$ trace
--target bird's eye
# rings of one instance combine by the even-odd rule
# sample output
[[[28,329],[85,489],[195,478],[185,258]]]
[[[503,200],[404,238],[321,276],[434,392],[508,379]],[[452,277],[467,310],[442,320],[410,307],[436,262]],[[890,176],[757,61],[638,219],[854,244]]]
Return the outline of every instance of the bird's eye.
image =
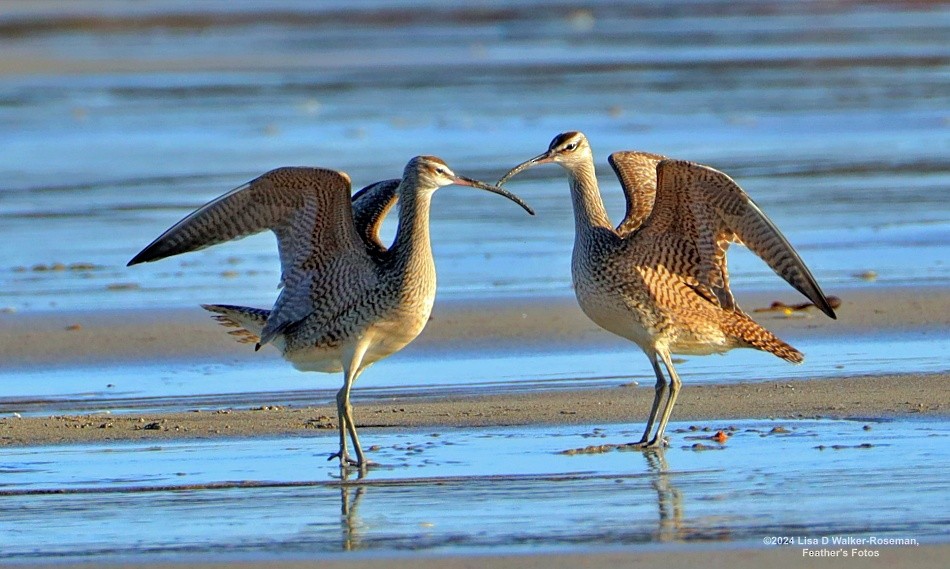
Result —
[[[443,176],[447,175],[447,172],[442,168],[440,167],[436,169],[436,173]]]
[[[565,150],[571,152],[577,149],[577,143],[575,142],[571,142],[573,143],[567,144],[564,148]]]

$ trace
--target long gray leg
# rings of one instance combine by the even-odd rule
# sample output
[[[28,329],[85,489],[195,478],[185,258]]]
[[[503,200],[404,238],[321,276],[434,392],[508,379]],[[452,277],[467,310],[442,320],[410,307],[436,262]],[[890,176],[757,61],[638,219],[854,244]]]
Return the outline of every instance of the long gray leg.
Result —
[[[346,430],[352,442],[356,456],[355,464],[358,466],[364,466],[366,464],[360,442],[358,438],[355,423],[353,416],[353,411],[349,396],[351,387],[356,378],[358,372],[345,384],[341,392],[344,392],[342,407],[342,411],[345,421],[341,421],[341,426],[345,425]],[[341,430],[341,441],[345,438]]]
[[[660,402],[665,396],[667,389],[667,383],[660,367],[655,353],[649,353],[647,354],[656,376],[655,395],[650,413],[646,425],[643,436],[637,445],[644,445],[650,440],[650,436],[658,414]]]
[[[336,397],[339,426],[339,451],[329,458],[339,458],[342,466],[354,465],[362,467],[366,464],[361,446],[358,439],[350,399],[350,390],[363,369],[362,361],[369,344],[364,340],[359,342],[349,350],[345,359],[349,362],[344,368],[344,384],[338,392]],[[347,449],[347,435],[352,441],[357,457],[354,461],[349,455]]]
[[[341,426],[344,426],[352,442],[356,456],[355,465],[361,468],[365,467],[367,463],[357,433],[352,406],[350,402],[350,390],[364,368],[363,359],[369,346],[367,339],[363,339],[356,345],[350,358],[350,365],[345,372],[344,385],[341,391],[343,400],[341,417],[345,417],[345,422],[341,419]],[[341,430],[341,440],[345,437]]]
[[[342,466],[346,466],[353,462],[348,453],[347,446],[348,416],[346,412],[346,407],[348,403],[348,390],[347,386],[352,383],[347,379],[348,372],[345,372],[344,381],[344,385],[338,392],[336,396],[338,422],[339,424],[339,448],[338,452],[330,456],[329,459],[339,458]]]
[[[659,354],[670,376],[670,392],[668,400],[661,417],[656,436],[650,442],[647,446],[654,447],[663,446],[663,435],[674,405],[681,387],[681,381],[673,366],[669,352],[664,351]]]

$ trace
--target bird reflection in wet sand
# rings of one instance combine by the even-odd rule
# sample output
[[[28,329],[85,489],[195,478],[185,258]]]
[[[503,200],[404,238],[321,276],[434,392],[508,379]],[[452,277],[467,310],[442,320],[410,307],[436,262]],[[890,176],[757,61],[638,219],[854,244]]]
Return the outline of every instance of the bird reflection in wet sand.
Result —
[[[685,474],[671,471],[665,456],[666,448],[659,447],[643,450],[648,470],[652,475],[651,486],[656,492],[658,508],[658,525],[653,540],[661,543],[689,541],[727,541],[731,539],[730,530],[726,527],[722,527],[718,518],[686,518],[684,510],[684,496],[675,482],[676,476]]]
[[[654,537],[655,541],[664,542],[678,541],[682,539],[683,517],[683,499],[680,491],[673,483],[673,474],[669,473],[669,468],[665,456],[665,450],[661,447],[656,449],[647,449],[644,453],[648,468],[654,476],[651,483],[657,494],[659,515],[658,531]]]
[[[365,470],[360,470],[357,475],[355,484],[350,482],[351,469],[341,468],[341,480],[340,484],[341,496],[341,509],[342,551],[353,551],[359,549],[359,531],[361,524],[358,515],[358,509],[366,489],[366,485],[358,483],[365,477]]]
[[[368,366],[404,348],[418,336],[428,322],[436,292],[436,274],[429,232],[430,200],[437,189],[453,184],[467,186],[499,194],[534,214],[522,200],[506,190],[455,174],[440,158],[419,155],[408,162],[400,179],[377,182],[351,196],[351,181],[346,173],[328,169],[295,167],[275,169],[201,207],[170,228],[131,260],[129,265],[158,260],[268,230],[276,235],[281,266],[280,293],[272,310],[226,305],[203,305],[225,325],[237,328],[238,341],[255,342],[257,349],[271,343],[300,371],[343,372],[345,382],[336,397],[339,427],[339,450],[329,458],[338,458],[343,466],[366,467],[368,463],[359,441],[349,395],[354,382]],[[394,242],[387,249],[380,240],[379,225],[398,199],[399,205],[398,225]],[[352,443],[356,457],[349,456],[347,436]]]

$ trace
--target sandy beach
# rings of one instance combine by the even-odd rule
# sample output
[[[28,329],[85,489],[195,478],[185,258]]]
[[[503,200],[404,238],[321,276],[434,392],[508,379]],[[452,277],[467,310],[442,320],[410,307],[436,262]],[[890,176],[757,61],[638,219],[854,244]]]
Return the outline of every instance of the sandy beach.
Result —
[[[129,311],[73,313],[5,314],[0,319],[0,355],[5,367],[84,365],[164,359],[169,366],[185,358],[249,360],[256,357],[280,358],[273,350],[256,355],[249,346],[236,343],[200,309],[169,311]],[[674,413],[677,420],[697,421],[754,418],[947,416],[950,412],[950,384],[947,373],[920,373],[796,380],[685,386]],[[652,402],[652,384],[604,389],[544,390],[520,393],[469,392],[464,395],[394,397],[382,402],[360,403],[358,385],[355,400],[360,429],[470,427],[546,424],[595,424],[640,421]],[[315,429],[333,429],[337,417],[333,405],[297,407],[276,405],[265,397],[257,404],[244,408],[224,405],[216,409],[161,413],[88,414],[69,416],[5,416],[0,419],[0,445],[28,445],[119,440],[150,440],[314,434]],[[462,346],[488,351],[543,343],[546,347],[599,343],[630,352],[632,365],[642,364],[638,348],[596,329],[569,298],[556,298],[444,303],[438,306],[428,328],[411,349],[449,355]],[[758,312],[755,317],[788,339],[813,334],[850,336],[912,330],[934,335],[944,334],[950,323],[950,291],[921,288],[906,291],[862,289],[845,293],[837,322],[815,315],[813,308],[789,315],[780,311]],[[745,300],[750,309],[768,306],[776,300],[772,294],[752,294]]]
[[[731,432],[733,422],[748,425],[750,420],[771,420],[766,428],[794,434],[810,420],[853,419],[862,438],[843,440],[838,428],[813,430],[807,449],[836,449],[830,457],[864,448],[887,453],[893,437],[879,421],[940,421],[950,416],[950,372],[896,373],[789,379],[759,377],[755,381],[685,384],[674,413],[675,426],[666,433],[673,453],[687,451],[720,429]],[[367,488],[376,500],[384,499],[389,484],[415,486],[426,496],[432,484],[483,485],[480,474],[443,479],[413,478],[414,471],[392,466],[403,446],[373,442],[394,437],[465,444],[460,433],[477,438],[526,428],[579,429],[596,433],[600,427],[624,423],[638,426],[647,413],[654,392],[651,384],[630,382],[601,389],[527,389],[514,392],[472,387],[441,396],[416,389],[404,395],[361,400],[358,385],[355,394],[356,417],[371,458],[388,463],[381,479],[370,470]],[[225,360],[238,367],[266,357],[284,366],[274,350],[256,353],[247,345],[237,343],[199,308],[190,309],[7,313],[0,315],[0,372],[22,370],[114,369],[148,363],[168,370],[194,360]],[[8,402],[0,421],[0,447],[31,456],[34,447],[44,453],[77,445],[98,445],[101,453],[114,443],[220,444],[229,441],[289,441],[311,437],[335,438],[336,412],[328,399],[324,405],[279,405],[264,392],[254,404],[230,404],[224,395],[214,406],[151,412],[132,410],[75,414],[18,413]],[[487,299],[438,303],[429,327],[410,350],[450,361],[460,350],[515,354],[540,349],[575,350],[585,346],[628,352],[632,366],[645,365],[637,348],[595,328],[569,297]],[[789,569],[813,563],[801,546],[759,547],[718,542],[718,536],[710,544],[613,548],[581,546],[566,554],[493,552],[472,554],[370,550],[348,555],[322,554],[320,566],[359,569],[382,567],[513,567],[589,567],[593,569],[642,566],[751,568],[765,565]],[[839,320],[824,319],[812,307],[797,311],[764,310],[775,302],[794,303],[793,294],[765,292],[740,295],[744,306],[761,322],[790,341],[841,336],[843,345],[855,338],[885,334],[941,338],[949,323],[950,291],[939,288],[864,288],[840,291]],[[242,488],[281,491],[282,483],[229,482],[193,483],[174,475],[165,485],[151,483],[111,486],[46,487],[0,490],[6,500],[54,499],[61,491],[67,500],[103,498],[135,501],[137,494],[215,493]],[[872,556],[824,560],[836,567],[887,567],[897,564],[941,568],[950,548],[942,543],[867,548]],[[226,562],[219,556],[167,562],[147,555],[128,565],[120,558],[78,566],[147,567],[158,569],[185,567],[312,567],[312,561],[288,558],[260,561],[237,554]],[[685,478],[665,478],[661,470],[651,484],[660,491],[660,531],[663,536],[664,503],[682,491],[697,493]],[[557,447],[556,454],[609,453],[630,440],[613,437]],[[763,450],[758,441],[746,438],[731,445],[744,462]],[[358,539],[361,522],[347,514],[342,525],[345,544]],[[335,483],[317,474],[302,486],[335,493]],[[276,454],[325,469],[311,454],[280,452]],[[614,456],[636,470],[636,458],[620,452]],[[551,483],[542,477],[530,488],[544,493]],[[335,376],[306,374],[320,378],[323,386]],[[493,490],[472,490],[487,500]],[[136,453],[133,446],[115,451]],[[55,567],[41,563],[29,567]]]
[[[807,448],[872,448],[878,446],[879,421],[942,420],[950,416],[950,372],[890,373],[790,379],[759,377],[754,381],[685,384],[674,413],[675,426],[667,434],[673,452],[682,452],[717,430],[757,419],[773,420],[771,428],[791,433],[807,420],[855,419],[866,435],[845,445],[839,434],[817,430]],[[192,309],[3,313],[0,317],[0,371],[98,369],[108,376],[109,370],[146,364],[172,370],[193,361],[226,361],[237,368],[263,358],[285,365],[273,349],[256,353],[247,345],[237,343],[197,306]],[[402,396],[361,399],[359,385],[355,391],[356,417],[371,457],[392,464],[395,446],[373,444],[388,436],[458,442],[459,433],[502,432],[541,426],[588,429],[623,423],[639,425],[647,413],[654,392],[649,382],[629,382],[601,389],[527,389],[513,392],[474,388],[441,395],[415,389]],[[335,437],[336,413],[329,399],[322,405],[275,404],[264,392],[253,404],[231,404],[225,395],[215,405],[156,412],[129,411],[70,414],[20,413],[8,402],[0,419],[0,447],[19,452],[84,445],[209,442]],[[647,365],[636,347],[599,330],[580,312],[572,298],[563,296],[439,302],[424,334],[407,351],[450,361],[461,351],[516,354],[542,350],[604,349],[629,354],[632,367]],[[834,292],[842,299],[837,322],[823,317],[812,308],[795,311],[765,310],[775,302],[795,303],[792,293],[760,292],[739,295],[743,306],[761,322],[790,342],[841,337],[843,346],[860,337],[913,335],[938,343],[950,323],[950,292],[942,288],[863,287]],[[383,567],[582,567],[601,568],[654,566],[691,567],[700,562],[711,567],[798,567],[815,561],[804,558],[803,547],[750,548],[747,543],[734,548],[722,543],[691,546],[611,549],[581,547],[569,553],[445,555],[371,550],[347,556],[331,553],[320,558],[323,566],[356,569]],[[887,567],[897,564],[940,568],[949,550],[945,544],[924,544],[915,547],[872,547],[875,556],[829,560],[835,567]],[[259,562],[239,555],[224,563],[219,557],[167,563],[147,556],[134,562],[136,567],[304,567],[312,562],[288,559]],[[612,438],[559,447],[562,452],[607,453],[632,440]],[[216,492],[219,485],[170,480],[168,489],[173,492]],[[756,452],[753,439],[731,445],[747,461]],[[130,500],[139,492],[136,485],[101,490]],[[7,499],[31,499],[32,489],[0,492]],[[376,480],[371,470],[369,484],[378,500],[387,480]],[[321,387],[336,385],[335,375],[305,374],[319,379]],[[60,490],[40,488],[35,498],[55,497]],[[361,523],[346,518],[344,534],[354,533]],[[458,478],[458,485],[479,484],[478,475]],[[129,567],[119,558],[95,566]],[[145,493],[163,493],[162,486],[144,485]],[[305,453],[303,459],[313,465],[325,462]],[[226,483],[220,488],[240,488],[244,483]],[[551,483],[540,480],[536,487],[541,492]],[[433,482],[420,479],[422,493]],[[662,476],[651,484],[666,487]],[[881,452],[890,445],[886,433]]]
[[[906,416],[950,416],[950,374],[919,375],[915,374],[786,382],[769,382],[750,385],[705,385],[685,387],[675,409],[675,420],[700,422],[750,418],[798,419],[803,417],[846,418],[888,418]],[[129,440],[154,440],[291,435],[312,435],[315,429],[335,432],[336,410],[332,406],[293,408],[265,405],[252,408],[146,414],[98,414],[37,417],[0,417],[0,446],[95,442]],[[355,404],[360,432],[372,433],[374,429],[486,427],[551,424],[582,425],[641,421],[645,415],[653,398],[653,387],[645,387],[604,390],[572,390],[430,399],[393,399],[384,404]]]
[[[8,0],[0,12],[0,125],[5,143],[0,158],[0,539],[0,564],[21,567],[327,567],[339,569],[513,567],[944,567],[948,556],[950,433],[950,289],[947,131],[948,5],[941,3],[714,1],[620,3],[603,0],[449,3],[432,0],[360,3],[243,0],[229,3],[98,0]],[[356,187],[397,176],[412,155],[437,154],[462,175],[489,181],[544,149],[557,132],[583,130],[592,145],[605,207],[616,226],[626,205],[606,157],[618,150],[640,150],[710,165],[733,178],[784,233],[827,294],[841,299],[837,321],[796,304],[804,300],[749,251],[729,249],[729,282],[742,309],[807,356],[799,367],[752,349],[674,361],[684,383],[660,452],[623,452],[639,437],[654,394],[652,369],[639,348],[596,327],[579,309],[572,292],[573,205],[563,171],[550,164],[520,176],[508,187],[536,209],[536,217],[480,193],[446,187],[432,200],[431,235],[439,282],[433,318],[417,341],[363,373],[353,392],[356,421],[373,467],[361,476],[325,459],[338,448],[334,399],[341,375],[297,372],[273,349],[237,343],[198,304],[273,305],[281,269],[272,234],[262,234],[156,263],[126,267],[135,252],[200,205],[277,166],[320,166],[346,171]],[[824,539],[901,538],[906,544],[807,550]]]
[[[0,314],[0,369],[104,364],[130,362],[179,361],[195,358],[207,361],[233,360],[237,362],[281,359],[278,353],[270,349],[255,353],[249,345],[236,343],[197,303],[192,308],[112,310],[15,312]],[[490,351],[502,349],[517,352],[539,347],[551,348],[589,346],[630,351],[634,366],[640,351],[633,345],[596,327],[580,310],[572,296],[533,296],[437,301],[427,328],[407,349],[418,352],[451,353],[461,349]],[[878,287],[848,289],[844,292],[828,291],[842,299],[838,320],[827,319],[812,308],[790,314],[768,310],[774,301],[792,305],[801,301],[794,291],[736,292],[740,305],[762,324],[790,342],[809,335],[856,337],[867,335],[916,331],[936,338],[950,326],[950,291],[943,287]]]

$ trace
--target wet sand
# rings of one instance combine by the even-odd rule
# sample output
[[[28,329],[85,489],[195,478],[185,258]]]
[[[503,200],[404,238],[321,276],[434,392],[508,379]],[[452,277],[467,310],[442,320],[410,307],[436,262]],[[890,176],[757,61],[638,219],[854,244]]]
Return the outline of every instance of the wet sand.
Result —
[[[798,370],[825,379],[758,382],[783,376],[787,367],[747,368],[752,375],[703,374],[721,386],[686,382],[673,421],[758,417],[942,418],[947,415],[947,288],[883,288],[881,283],[946,284],[947,160],[934,151],[946,145],[945,10],[929,3],[861,4],[740,3],[724,12],[708,1],[636,9],[583,1],[561,11],[536,1],[520,9],[445,9],[434,2],[410,2],[382,13],[254,2],[192,14],[176,4],[11,0],[4,5],[0,122],[10,126],[0,168],[5,172],[0,348],[0,378],[32,398],[33,382],[66,383],[112,415],[13,418],[16,407],[0,403],[0,445],[25,471],[4,473],[16,487],[54,479],[60,489],[77,480],[71,464],[92,463],[84,483],[109,484],[119,464],[133,480],[178,476],[180,466],[159,462],[170,450],[131,459],[112,440],[184,439],[236,436],[226,441],[193,441],[202,459],[187,472],[215,481],[246,478],[245,457],[263,480],[284,469],[303,472],[315,457],[286,448],[233,456],[233,447],[272,444],[266,433],[330,438],[336,412],[328,407],[273,407],[267,393],[217,402],[192,413],[189,398],[171,414],[117,407],[97,385],[125,376],[153,384],[199,361],[243,372],[264,360],[295,374],[274,352],[237,344],[196,306],[171,311],[143,307],[226,300],[217,293],[238,290],[268,300],[273,288],[273,243],[211,250],[184,263],[124,269],[133,249],[202,202],[273,166],[320,163],[349,171],[366,182],[391,177],[412,153],[437,152],[470,176],[491,178],[502,167],[537,153],[556,131],[581,128],[596,142],[608,203],[622,199],[603,160],[610,149],[643,148],[713,164],[735,176],[788,234],[828,292],[844,299],[840,321],[763,312],[755,317],[792,343],[811,337],[833,354],[873,338],[858,357],[887,362],[877,376],[834,362],[822,372],[816,350]],[[880,556],[809,560],[799,548],[767,548],[753,542],[697,543],[689,533],[672,543],[598,547],[596,539],[515,555],[503,546],[488,551],[451,546],[433,551],[294,554],[266,547],[244,557],[230,548],[244,539],[232,524],[213,553],[188,560],[135,549],[138,537],[170,525],[208,526],[225,510],[250,526],[270,514],[311,540],[315,521],[336,525],[339,503],[295,517],[321,501],[289,495],[275,512],[273,494],[251,493],[196,509],[201,493],[160,492],[169,509],[122,495],[77,501],[30,496],[4,501],[1,536],[41,552],[26,560],[46,566],[103,566],[102,558],[51,555],[92,535],[132,553],[118,560],[130,567],[626,567],[946,566],[948,545],[880,548]],[[814,452],[810,438],[764,443],[757,476],[749,463],[752,435],[735,441],[736,454],[674,452],[673,475],[655,475],[671,500],[620,512],[616,526],[663,513],[678,491],[685,498],[686,520],[724,528],[766,527],[759,515],[790,527],[864,528],[863,518],[910,533],[926,508],[939,513],[946,496],[939,467],[942,438],[916,432],[917,452],[909,459],[896,428],[883,445],[851,454]],[[567,297],[452,303],[440,298],[429,330],[407,350],[408,369],[420,361],[462,361],[463,354],[505,354],[515,363],[524,352],[622,354],[641,385],[584,391],[471,389],[438,398],[416,386],[410,398],[383,400],[356,389],[357,418],[371,439],[417,437],[394,429],[501,425],[629,422],[634,437],[653,394],[641,371],[650,368],[636,347],[596,329]],[[519,190],[540,212],[530,223],[499,207],[480,215],[460,196],[439,199],[440,291],[462,296],[566,290],[572,222],[562,173],[552,167],[520,181]],[[372,489],[362,508],[367,532],[423,510],[407,494]],[[552,518],[552,487],[541,484],[514,506],[474,489],[473,503],[493,502],[507,536],[519,506]],[[900,374],[905,336],[933,355],[926,374]],[[732,258],[734,283],[779,287],[769,270]],[[738,296],[745,309],[798,298],[788,291]],[[711,490],[680,472],[695,464],[722,470]],[[607,493],[594,492],[586,510],[599,528],[609,516]],[[340,385],[336,375],[302,374],[304,387]],[[87,312],[5,313],[3,308],[76,307]],[[419,373],[422,381],[451,382],[452,367]],[[29,270],[60,261],[91,265],[91,270]],[[652,487],[629,488],[626,503],[649,503]],[[358,515],[322,537],[363,530]],[[455,492],[440,502],[473,517]],[[851,511],[858,525],[835,522],[835,510]],[[897,420],[888,426],[938,425],[943,421]],[[98,454],[67,444],[101,440]],[[441,485],[421,485],[417,495],[440,494]],[[576,495],[597,486],[581,483],[563,488]],[[822,458],[795,462],[802,447]],[[790,484],[818,494],[781,494]],[[172,380],[163,395],[185,396]],[[223,456],[236,466],[215,475]],[[947,542],[938,525],[928,539]],[[598,461],[601,455],[560,459]],[[676,445],[688,437],[670,430]]]
[[[881,418],[928,415],[938,417],[950,417],[950,374],[920,374],[729,385],[685,385],[673,414],[676,421],[723,420],[753,418]],[[645,417],[653,398],[653,386],[604,389],[551,391],[429,399],[395,398],[383,404],[355,404],[357,423],[362,432],[371,433],[373,429],[486,427],[555,424],[582,425],[638,421]],[[0,446],[100,442],[104,441],[190,439],[287,435],[312,435],[315,431],[335,429],[336,413],[334,406],[285,408],[266,404],[253,408],[146,414],[100,414],[42,417],[0,417]]]
[[[197,308],[193,310],[6,314],[0,318],[0,367],[64,366],[152,360],[213,359],[280,358],[274,350],[256,354],[246,345],[237,344]],[[950,416],[950,383],[947,371],[929,374],[903,374],[711,385],[684,385],[673,418],[678,421],[809,417],[854,418],[918,415]],[[652,385],[628,385],[606,389],[541,390],[523,393],[483,393],[430,397],[417,393],[361,404],[358,387],[353,394],[360,429],[467,427],[546,424],[597,424],[636,421],[645,416],[653,397]],[[280,407],[264,397],[255,406],[167,412],[18,417],[11,414],[0,419],[0,445],[30,445],[100,441],[303,435],[334,428],[337,415],[333,406]],[[511,299],[439,304],[429,328],[410,349],[450,353],[462,347],[468,350],[530,349],[530,345],[569,346],[595,342],[629,351],[634,362],[638,349],[595,328],[567,297],[541,299]],[[780,311],[754,314],[764,325],[791,339],[808,334],[839,334],[843,337],[915,329],[939,335],[948,328],[950,293],[945,289],[863,289],[844,292],[838,322],[814,314],[814,308],[788,317]],[[748,310],[792,297],[764,293],[743,296]]]
[[[274,350],[255,354],[247,345],[237,344],[198,308],[190,310],[155,310],[54,313],[11,313],[0,315],[0,371],[45,366],[64,369],[85,365],[99,366],[108,373],[109,365],[152,361],[170,368],[194,358],[240,362],[262,357],[280,359]],[[673,416],[678,425],[667,433],[676,447],[688,438],[682,423],[752,418],[852,418],[864,420],[922,417],[941,419],[950,416],[950,372],[924,373],[719,384],[685,384]],[[420,392],[383,401],[361,402],[358,389],[354,392],[357,421],[368,442],[386,431],[532,425],[599,425],[643,421],[653,396],[652,385],[640,384],[598,389],[544,390],[510,393],[470,390],[461,395],[429,397]],[[178,412],[96,414],[76,416],[0,417],[0,446],[14,447],[131,441],[233,438],[334,436],[336,413],[331,406],[279,407],[262,400],[251,408],[217,408]],[[580,312],[570,297],[439,303],[429,328],[409,349],[450,356],[455,350],[511,351],[592,345],[629,352],[632,362],[641,357],[635,347],[596,329]],[[491,569],[514,567],[714,567],[799,567],[813,562],[803,555],[803,546],[756,547],[747,542],[739,547],[722,544],[645,545],[641,548],[577,548],[568,553],[433,554],[426,552],[374,552],[320,555],[320,566],[356,569],[382,567],[487,567]],[[938,288],[890,289],[869,288],[835,292],[844,300],[836,322],[808,310],[788,316],[782,312],[755,312],[756,319],[791,341],[808,335],[841,336],[843,348],[855,336],[911,332],[942,339],[948,326],[950,291]],[[853,557],[819,561],[835,567],[943,567],[950,545],[926,544],[918,546],[870,547],[873,557]],[[171,563],[155,557],[84,566],[145,567],[280,567],[289,569],[313,565],[313,560],[214,557]],[[748,312],[776,301],[795,302],[793,294],[761,293],[740,295]]]
[[[255,353],[249,345],[236,343],[197,303],[193,308],[122,310],[25,312],[0,313],[0,373],[6,368],[56,367],[127,362],[181,361],[194,358],[211,362],[227,358],[232,361],[281,360],[276,350],[268,349]],[[510,297],[464,301],[437,301],[430,322],[421,335],[403,351],[449,353],[460,349],[486,351],[499,350],[518,351],[536,348],[576,348],[583,345],[630,350],[633,358],[638,351],[635,346],[598,328],[581,312],[572,296]],[[810,334],[839,335],[844,340],[851,336],[922,330],[936,335],[950,328],[950,290],[942,287],[880,287],[826,291],[843,299],[836,321],[826,318],[813,308],[787,315],[780,311],[759,312],[777,301],[793,305],[801,300],[794,291],[736,292],[740,305],[763,325],[790,342]]]

